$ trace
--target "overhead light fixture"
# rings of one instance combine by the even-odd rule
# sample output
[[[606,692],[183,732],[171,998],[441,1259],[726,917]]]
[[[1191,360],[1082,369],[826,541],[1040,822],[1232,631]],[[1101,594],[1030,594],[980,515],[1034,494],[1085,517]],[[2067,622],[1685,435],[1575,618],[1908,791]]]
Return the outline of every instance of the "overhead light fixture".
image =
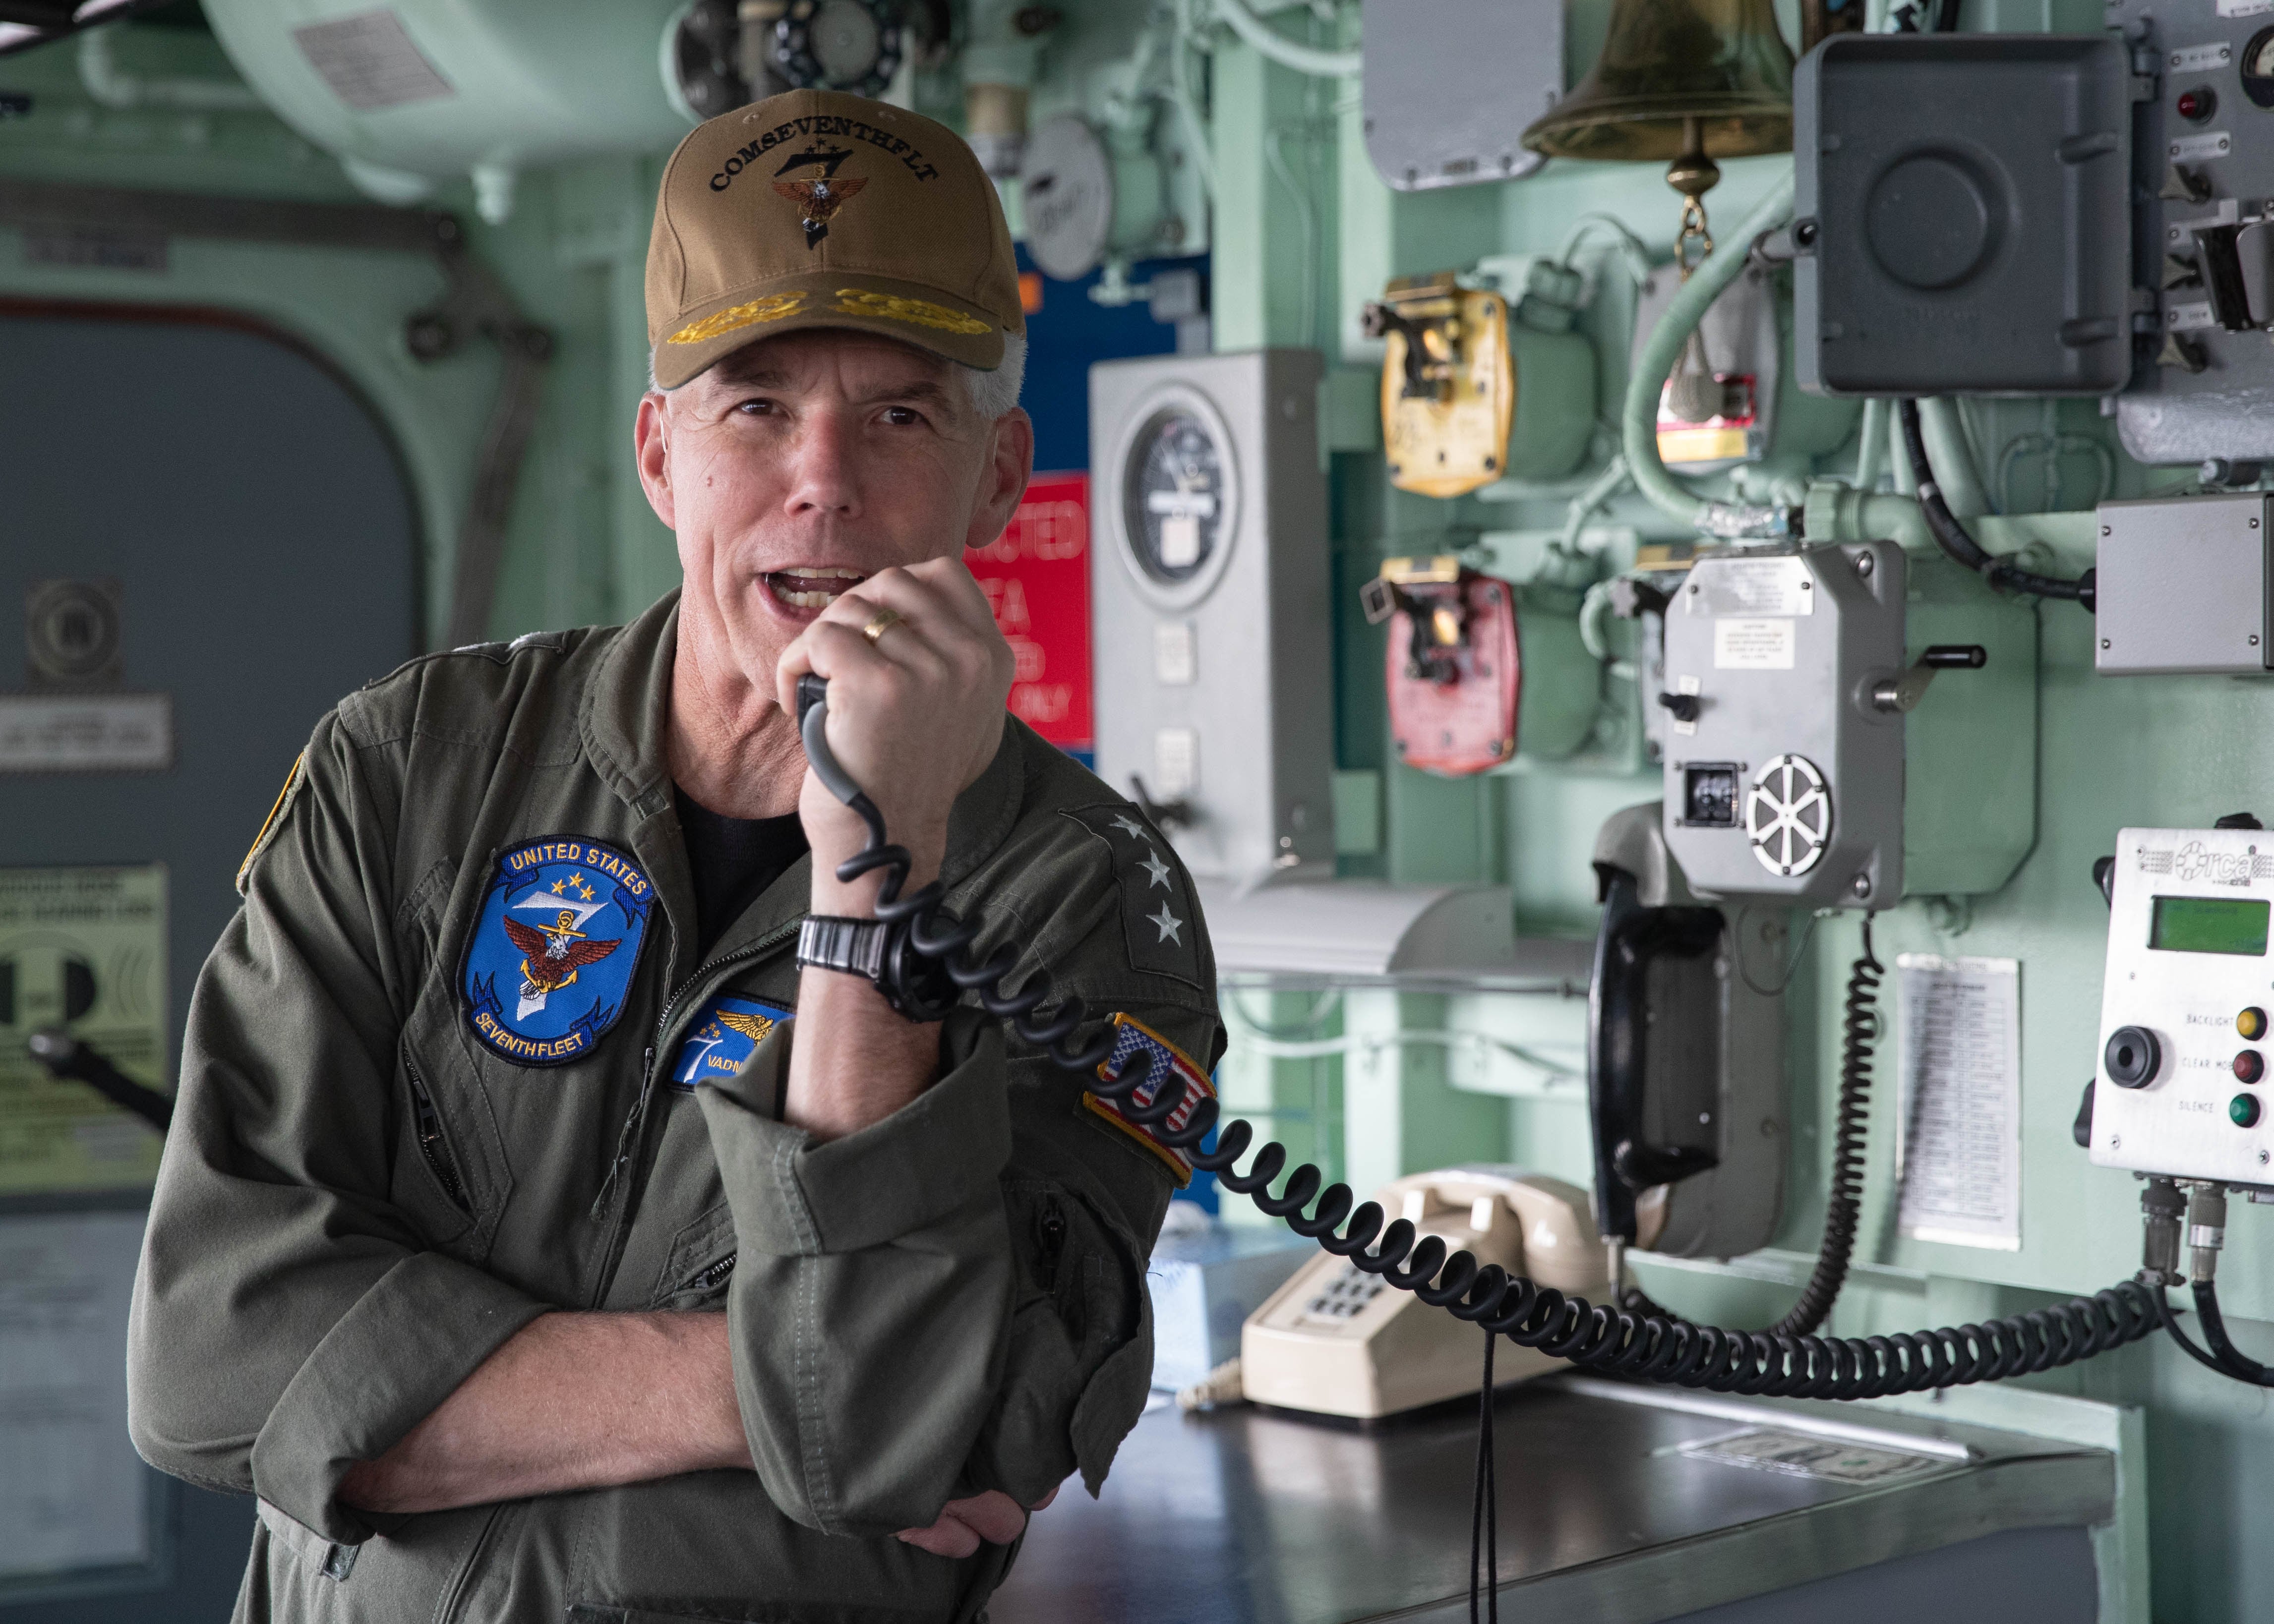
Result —
[[[57,40],[86,27],[109,23],[168,4],[170,0],[4,0],[0,8],[11,20],[0,21],[0,56],[23,50]]]

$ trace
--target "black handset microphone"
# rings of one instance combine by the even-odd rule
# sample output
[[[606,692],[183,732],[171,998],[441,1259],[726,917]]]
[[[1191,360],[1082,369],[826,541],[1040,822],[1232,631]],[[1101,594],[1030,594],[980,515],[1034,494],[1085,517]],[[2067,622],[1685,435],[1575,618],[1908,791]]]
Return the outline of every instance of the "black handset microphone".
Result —
[[[831,752],[825,734],[827,682],[810,674],[799,680],[797,696],[808,759],[825,786],[868,824],[869,846],[836,869],[841,881],[885,869],[875,915],[890,929],[887,959],[908,992],[912,1019],[937,1019],[966,991],[1097,1094],[1270,1215],[1359,1268],[1487,1330],[1590,1371],[1719,1392],[1827,1399],[1866,1398],[1990,1380],[2059,1367],[2153,1335],[2164,1320],[2161,1294],[2134,1280],[2034,1312],[1964,1326],[1859,1338],[1736,1330],[1696,1324],[1665,1312],[1636,1313],[1589,1303],[1456,1252],[1403,1218],[1387,1223],[1377,1202],[1353,1203],[1352,1192],[1306,1162],[1287,1171],[1288,1152],[1276,1140],[1261,1144],[1245,1174],[1235,1168],[1255,1139],[1249,1122],[1224,1119],[1213,1097],[1193,1098],[1182,1126],[1170,1124],[1186,1102],[1188,1085],[1171,1074],[1146,1098],[1150,1075],[1110,1069],[1111,1034],[1076,1047],[1071,1039],[1089,1017],[1082,1000],[1068,997],[1048,1019],[1035,1013],[1050,997],[1050,974],[1038,966],[1014,996],[998,990],[1020,958],[1016,944],[1005,943],[982,963],[965,951],[979,932],[944,907],[937,881],[901,898],[911,854],[889,843],[881,814]]]

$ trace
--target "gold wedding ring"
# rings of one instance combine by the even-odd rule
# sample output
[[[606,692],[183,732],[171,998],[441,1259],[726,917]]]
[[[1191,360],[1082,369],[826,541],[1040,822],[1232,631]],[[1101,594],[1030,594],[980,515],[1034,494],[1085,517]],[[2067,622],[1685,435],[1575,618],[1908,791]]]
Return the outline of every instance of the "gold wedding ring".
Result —
[[[877,645],[886,631],[895,625],[901,623],[904,618],[893,609],[887,607],[880,610],[861,628],[861,635],[873,646]]]

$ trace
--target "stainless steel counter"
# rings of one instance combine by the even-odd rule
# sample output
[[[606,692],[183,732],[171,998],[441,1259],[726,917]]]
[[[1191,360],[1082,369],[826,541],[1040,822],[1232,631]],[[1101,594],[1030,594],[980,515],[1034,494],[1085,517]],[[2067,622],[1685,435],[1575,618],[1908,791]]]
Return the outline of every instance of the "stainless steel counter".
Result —
[[[1497,1402],[1499,1581],[1503,1617],[1570,1624],[1651,1624],[1705,1613],[1698,1624],[1811,1618],[1856,1624],[1928,1616],[1939,1624],[2029,1617],[2034,1624],[2082,1624],[2095,1616],[2095,1578],[2086,1528],[2113,1515],[2114,1458],[2105,1452],[1848,1407],[1721,1398],[1558,1377],[1506,1390]],[[1147,1414],[1124,1445],[1099,1501],[1073,1485],[1035,1522],[1013,1573],[990,1608],[993,1624],[1321,1624],[1465,1619],[1475,1425],[1473,1410],[1367,1431],[1245,1408],[1190,1417],[1169,1407]],[[1809,1453],[1800,1443],[1757,1437],[1760,1429],[1838,1444],[1811,1475],[1734,1462],[1730,1455]]]

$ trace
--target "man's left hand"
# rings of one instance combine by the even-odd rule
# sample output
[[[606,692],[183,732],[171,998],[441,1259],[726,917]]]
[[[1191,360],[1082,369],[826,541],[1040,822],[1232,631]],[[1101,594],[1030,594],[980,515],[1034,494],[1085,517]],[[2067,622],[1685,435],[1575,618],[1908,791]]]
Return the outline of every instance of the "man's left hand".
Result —
[[[1054,1501],[1058,1490],[1054,1488],[1029,1508],[1021,1508],[1014,1500],[999,1491],[988,1491],[978,1495],[949,1502],[933,1524],[924,1529],[902,1530],[896,1537],[932,1554],[958,1559],[972,1556],[983,1542],[1005,1545],[1018,1538],[1024,1530],[1030,1511],[1040,1511]]]

